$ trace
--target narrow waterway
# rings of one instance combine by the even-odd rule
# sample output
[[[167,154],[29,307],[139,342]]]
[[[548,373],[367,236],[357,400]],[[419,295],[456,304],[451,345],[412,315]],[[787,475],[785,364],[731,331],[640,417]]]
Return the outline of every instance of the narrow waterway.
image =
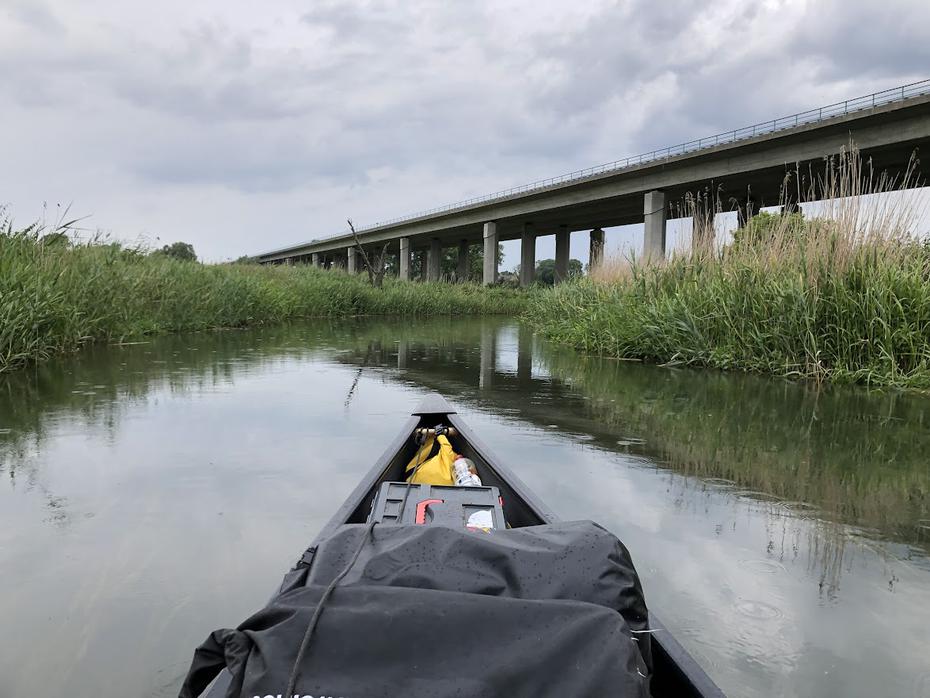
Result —
[[[807,386],[757,377],[661,368],[582,357],[546,344],[509,320],[448,319],[420,322],[371,320],[165,337],[138,344],[98,348],[0,379],[0,622],[6,633],[0,657],[0,696],[175,696],[194,647],[214,628],[233,626],[264,603],[290,564],[372,464],[423,394],[437,390],[451,400],[488,445],[562,517],[595,519],[622,537],[635,558],[650,606],[729,694],[736,696],[930,696],[930,397],[897,393]]]

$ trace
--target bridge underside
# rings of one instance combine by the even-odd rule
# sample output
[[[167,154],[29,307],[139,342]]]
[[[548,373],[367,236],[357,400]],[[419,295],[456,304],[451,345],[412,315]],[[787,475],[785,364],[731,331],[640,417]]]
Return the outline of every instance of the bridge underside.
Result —
[[[882,175],[900,186],[922,186],[926,179],[915,156],[930,146],[930,96],[925,96],[714,148],[552,186],[482,204],[364,230],[358,234],[365,248],[380,249],[386,242],[392,254],[427,251],[426,278],[439,280],[438,256],[443,248],[482,243],[490,251],[502,240],[522,239],[521,267],[535,258],[535,237],[552,234],[564,235],[577,230],[592,230],[592,263],[597,261],[603,228],[647,222],[645,255],[665,254],[666,219],[698,216],[711,219],[714,212],[741,211],[741,220],[762,208],[818,200],[829,194],[821,185],[830,162],[855,143],[861,155],[862,175],[875,181]],[[354,266],[348,250],[355,242],[348,236],[340,236],[262,255],[262,263],[303,261],[325,263]],[[556,273],[567,268],[568,244],[557,244]],[[484,282],[493,283],[497,278],[496,264],[485,265]],[[401,276],[409,278],[409,263],[399,265]],[[520,275],[523,283],[532,283],[532,270]]]

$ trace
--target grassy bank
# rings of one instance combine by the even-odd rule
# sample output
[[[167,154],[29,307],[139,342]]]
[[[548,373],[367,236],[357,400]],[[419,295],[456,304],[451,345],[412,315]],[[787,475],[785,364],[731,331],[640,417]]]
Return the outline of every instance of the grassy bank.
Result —
[[[787,377],[930,389],[930,246],[918,239],[900,210],[878,215],[861,210],[805,222],[798,216],[766,216],[722,250],[677,256],[661,264],[616,263],[597,278],[558,287],[534,297],[525,318],[544,336],[593,353],[617,358],[752,371]]]
[[[525,309],[527,294],[514,290],[465,285],[406,283],[386,279],[384,289],[372,289],[364,277],[300,266],[263,267],[255,265],[203,265],[140,252],[109,244],[71,245],[61,234],[42,237],[34,232],[16,232],[7,228],[0,236],[0,372],[79,348],[90,341],[123,341],[154,333],[275,323],[297,318],[367,315],[517,314]]]

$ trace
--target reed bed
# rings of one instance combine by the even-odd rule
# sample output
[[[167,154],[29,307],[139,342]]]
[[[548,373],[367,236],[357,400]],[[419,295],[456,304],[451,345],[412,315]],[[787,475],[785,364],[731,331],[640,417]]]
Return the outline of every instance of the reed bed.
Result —
[[[250,264],[204,265],[141,252],[114,244],[73,244],[63,235],[33,227],[16,232],[7,220],[0,228],[0,373],[65,352],[71,352],[93,341],[119,342],[155,333],[268,324],[299,318],[368,315],[516,314],[527,308],[525,292],[467,284],[451,285],[386,281],[383,289],[372,288],[363,277],[308,267],[264,267]]]
[[[643,264],[636,260],[616,260],[583,282],[559,286],[533,298],[525,317],[542,335],[593,353],[619,358],[760,372],[787,377],[930,389],[930,245],[915,232],[921,210],[912,195],[890,191],[902,185],[864,173],[857,154],[853,151],[838,163],[832,163],[816,185],[826,196],[815,219],[806,220],[799,215],[762,214],[734,235],[734,242],[721,249],[679,254],[657,264]]]

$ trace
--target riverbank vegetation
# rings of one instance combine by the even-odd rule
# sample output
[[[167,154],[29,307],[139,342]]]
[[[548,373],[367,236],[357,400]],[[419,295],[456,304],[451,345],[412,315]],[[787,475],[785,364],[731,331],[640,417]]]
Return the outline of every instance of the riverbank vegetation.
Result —
[[[616,358],[761,372],[785,377],[930,389],[930,245],[915,232],[920,212],[906,193],[867,196],[888,183],[871,186],[854,161],[828,183],[835,198],[820,205],[819,217],[806,219],[801,215],[762,214],[734,235],[733,243],[719,249],[677,254],[660,264],[643,264],[636,260],[616,262],[578,283],[559,286],[534,297],[525,318],[544,336],[589,352]]]
[[[154,253],[98,242],[76,244],[61,230],[47,231],[35,226],[15,231],[8,219],[0,223],[0,373],[59,353],[71,352],[93,341],[119,342],[157,333],[270,324],[297,318],[366,315],[423,315],[516,314],[526,309],[526,292],[468,284],[405,283],[386,278],[383,290],[373,288],[363,276],[299,266],[266,267],[253,264],[203,265],[160,252]]]

